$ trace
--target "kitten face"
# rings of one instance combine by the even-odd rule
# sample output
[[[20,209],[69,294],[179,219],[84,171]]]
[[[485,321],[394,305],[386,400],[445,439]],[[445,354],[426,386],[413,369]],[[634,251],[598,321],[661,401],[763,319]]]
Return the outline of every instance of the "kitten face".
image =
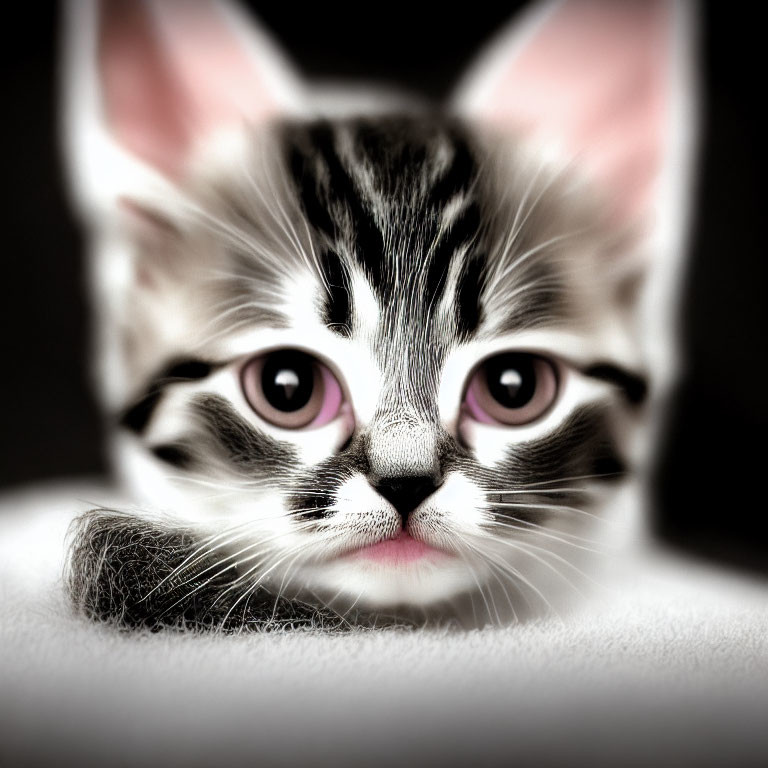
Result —
[[[478,610],[504,615],[553,599],[556,586],[578,590],[581,555],[609,516],[606,506],[625,466],[626,423],[637,417],[637,390],[643,390],[622,302],[620,274],[611,274],[620,242],[562,174],[530,167],[521,148],[506,144],[503,166],[487,141],[451,119],[423,116],[278,125],[268,143],[253,141],[246,169],[225,172],[230,177],[195,181],[197,200],[184,227],[147,243],[137,266],[149,283],[124,341],[134,363],[130,390],[143,393],[126,408],[121,423],[138,453],[149,457],[137,464],[139,489],[152,471],[151,499],[165,498],[217,538],[211,544],[242,581],[344,609],[353,605],[398,613],[416,609],[446,613],[466,595]],[[154,316],[179,322],[182,290],[196,297],[191,312],[170,343],[152,326]],[[145,379],[138,370],[162,371]]]
[[[179,527],[158,540],[200,543],[188,556],[164,558],[168,595],[190,586],[182,601],[215,589],[229,616],[261,591],[351,616],[359,609],[377,617],[457,619],[480,626],[570,604],[589,584],[596,554],[634,510],[625,493],[643,448],[645,377],[668,381],[670,298],[683,221],[688,125],[678,111],[686,72],[677,37],[686,30],[684,4],[562,2],[535,9],[488,50],[446,109],[431,111],[370,92],[362,100],[305,89],[262,33],[223,0],[206,3],[93,3],[71,4],[66,129],[76,201],[91,232],[102,400],[115,421],[116,465],[149,511],[163,510]],[[110,518],[93,528],[109,547]]]

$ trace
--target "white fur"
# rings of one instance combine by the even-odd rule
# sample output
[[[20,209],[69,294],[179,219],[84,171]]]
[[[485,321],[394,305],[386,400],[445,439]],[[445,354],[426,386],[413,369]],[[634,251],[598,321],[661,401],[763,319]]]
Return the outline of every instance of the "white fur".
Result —
[[[281,588],[295,579],[328,597],[335,591],[370,608],[396,604],[427,605],[478,587],[484,602],[492,578],[500,582],[497,557],[517,575],[537,573],[538,584],[572,580],[564,571],[579,570],[567,554],[580,527],[574,514],[556,528],[520,531],[504,549],[500,537],[482,528],[489,521],[484,493],[466,476],[456,471],[411,514],[411,532],[449,553],[399,569],[350,558],[333,559],[334,554],[387,539],[399,532],[399,514],[360,474],[351,474],[340,487],[330,516],[314,532],[292,528],[285,501],[277,490],[216,470],[210,478],[178,476],[142,454],[138,440],[123,437],[117,448],[120,467],[155,508],[164,506],[182,518],[219,531],[236,522],[252,520],[253,547],[265,541],[270,583]],[[271,252],[266,255],[284,270],[277,307],[288,320],[288,328],[247,328],[199,340],[199,351],[226,365],[204,382],[178,385],[159,405],[145,438],[153,445],[187,434],[192,413],[186,404],[193,393],[216,393],[226,398],[242,418],[276,440],[291,443],[305,468],[316,466],[336,452],[357,427],[369,430],[369,460],[384,475],[432,475],[437,453],[435,430],[408,411],[384,419],[379,410],[387,393],[375,346],[384,321],[392,323],[393,334],[409,333],[408,317],[391,317],[360,270],[353,272],[349,286],[353,318],[350,339],[333,332],[320,317],[325,295],[316,270],[316,253],[295,253],[306,247],[276,196],[269,214],[277,212],[292,260]],[[608,359],[632,369],[650,367],[665,386],[672,378],[671,306],[679,276],[693,127],[688,113],[688,51],[678,44],[672,77],[676,105],[663,178],[656,197],[659,215],[652,243],[654,276],[644,298],[646,333],[643,340],[606,294],[609,281],[582,272],[571,277],[582,282],[586,320],[564,327],[494,336],[492,322],[480,329],[478,340],[453,348],[439,376],[438,404],[442,426],[458,438],[484,467],[493,467],[513,445],[524,451],[526,444],[555,432],[580,405],[607,401],[612,388],[579,376],[574,367]],[[111,410],[127,405],[127,365],[120,355],[122,329],[130,324],[136,304],[126,297],[147,290],[136,285],[139,247],[119,214],[119,199],[126,197],[183,223],[191,221],[200,208],[176,184],[121,148],[105,125],[96,66],[96,3],[84,1],[69,8],[66,59],[64,133],[75,199],[92,233],[93,280],[98,299],[103,398]],[[245,400],[238,378],[243,365],[255,356],[282,347],[300,348],[320,358],[338,378],[347,404],[338,417],[322,428],[285,430],[261,420]],[[560,391],[556,404],[541,418],[523,427],[503,428],[471,422],[460,410],[467,381],[476,366],[495,353],[514,350],[537,353],[553,358],[560,367]],[[234,46],[243,47],[285,116],[306,117],[322,102],[335,114],[349,114],[364,106],[363,100],[308,93],[260,30],[248,26],[235,8],[223,2],[212,7],[227,20]],[[460,86],[452,109],[471,117],[492,95],[503,72],[559,6],[560,2],[537,7],[496,42]],[[203,137],[187,162],[199,176],[247,165],[243,137],[226,125],[225,130]],[[166,302],[148,310],[159,345],[167,352],[183,348],[184,325],[194,310],[186,293],[174,292]],[[147,6],[170,32],[180,5],[152,0]],[[417,388],[417,375],[406,356],[391,363],[406,389]],[[447,275],[445,299],[436,314],[448,326],[458,266]],[[681,1],[675,4],[676,33],[688,40],[691,15]],[[550,145],[536,163],[542,173],[562,165],[560,150]],[[459,198],[445,210],[444,225],[448,227],[463,203]],[[610,494],[605,494],[599,513],[609,517]],[[363,182],[375,191],[374,179],[363,176]],[[501,273],[521,266],[500,264]],[[396,282],[403,285],[409,276],[395,275]]]

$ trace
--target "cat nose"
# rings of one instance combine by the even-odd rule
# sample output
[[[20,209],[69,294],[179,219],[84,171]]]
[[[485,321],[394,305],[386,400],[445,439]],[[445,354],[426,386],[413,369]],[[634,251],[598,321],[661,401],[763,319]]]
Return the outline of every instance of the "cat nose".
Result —
[[[437,489],[442,484],[430,476],[399,476],[383,478],[372,484],[375,490],[391,503],[401,516],[405,525],[409,514]]]

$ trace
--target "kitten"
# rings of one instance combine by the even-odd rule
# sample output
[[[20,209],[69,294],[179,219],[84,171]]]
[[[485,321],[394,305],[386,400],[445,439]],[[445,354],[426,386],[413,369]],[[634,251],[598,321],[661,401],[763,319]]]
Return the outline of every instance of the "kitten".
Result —
[[[671,306],[683,230],[691,135],[684,4],[576,0],[537,7],[500,38],[467,76],[451,104],[439,110],[390,97],[312,90],[301,83],[264,35],[224,2],[110,2],[71,4],[65,133],[76,202],[91,235],[100,393],[114,424],[114,463],[146,513],[95,510],[78,521],[68,579],[75,604],[91,615],[133,626],[259,626],[430,620],[482,626],[570,608],[592,584],[599,551],[631,531],[640,494],[636,481],[648,456],[649,421],[674,374]]]

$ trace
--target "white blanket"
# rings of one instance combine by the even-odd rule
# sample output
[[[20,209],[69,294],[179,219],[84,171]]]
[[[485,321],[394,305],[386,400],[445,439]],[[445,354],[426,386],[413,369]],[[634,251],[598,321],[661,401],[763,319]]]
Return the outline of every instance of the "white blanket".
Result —
[[[768,765],[768,586],[659,552],[636,558],[610,595],[566,622],[554,618],[506,628],[471,631],[384,630],[329,634],[307,632],[235,635],[121,632],[71,615],[59,580],[64,533],[73,513],[109,500],[104,488],[62,487],[5,497],[0,503],[0,765],[10,765],[350,765],[391,764],[470,765]]]

